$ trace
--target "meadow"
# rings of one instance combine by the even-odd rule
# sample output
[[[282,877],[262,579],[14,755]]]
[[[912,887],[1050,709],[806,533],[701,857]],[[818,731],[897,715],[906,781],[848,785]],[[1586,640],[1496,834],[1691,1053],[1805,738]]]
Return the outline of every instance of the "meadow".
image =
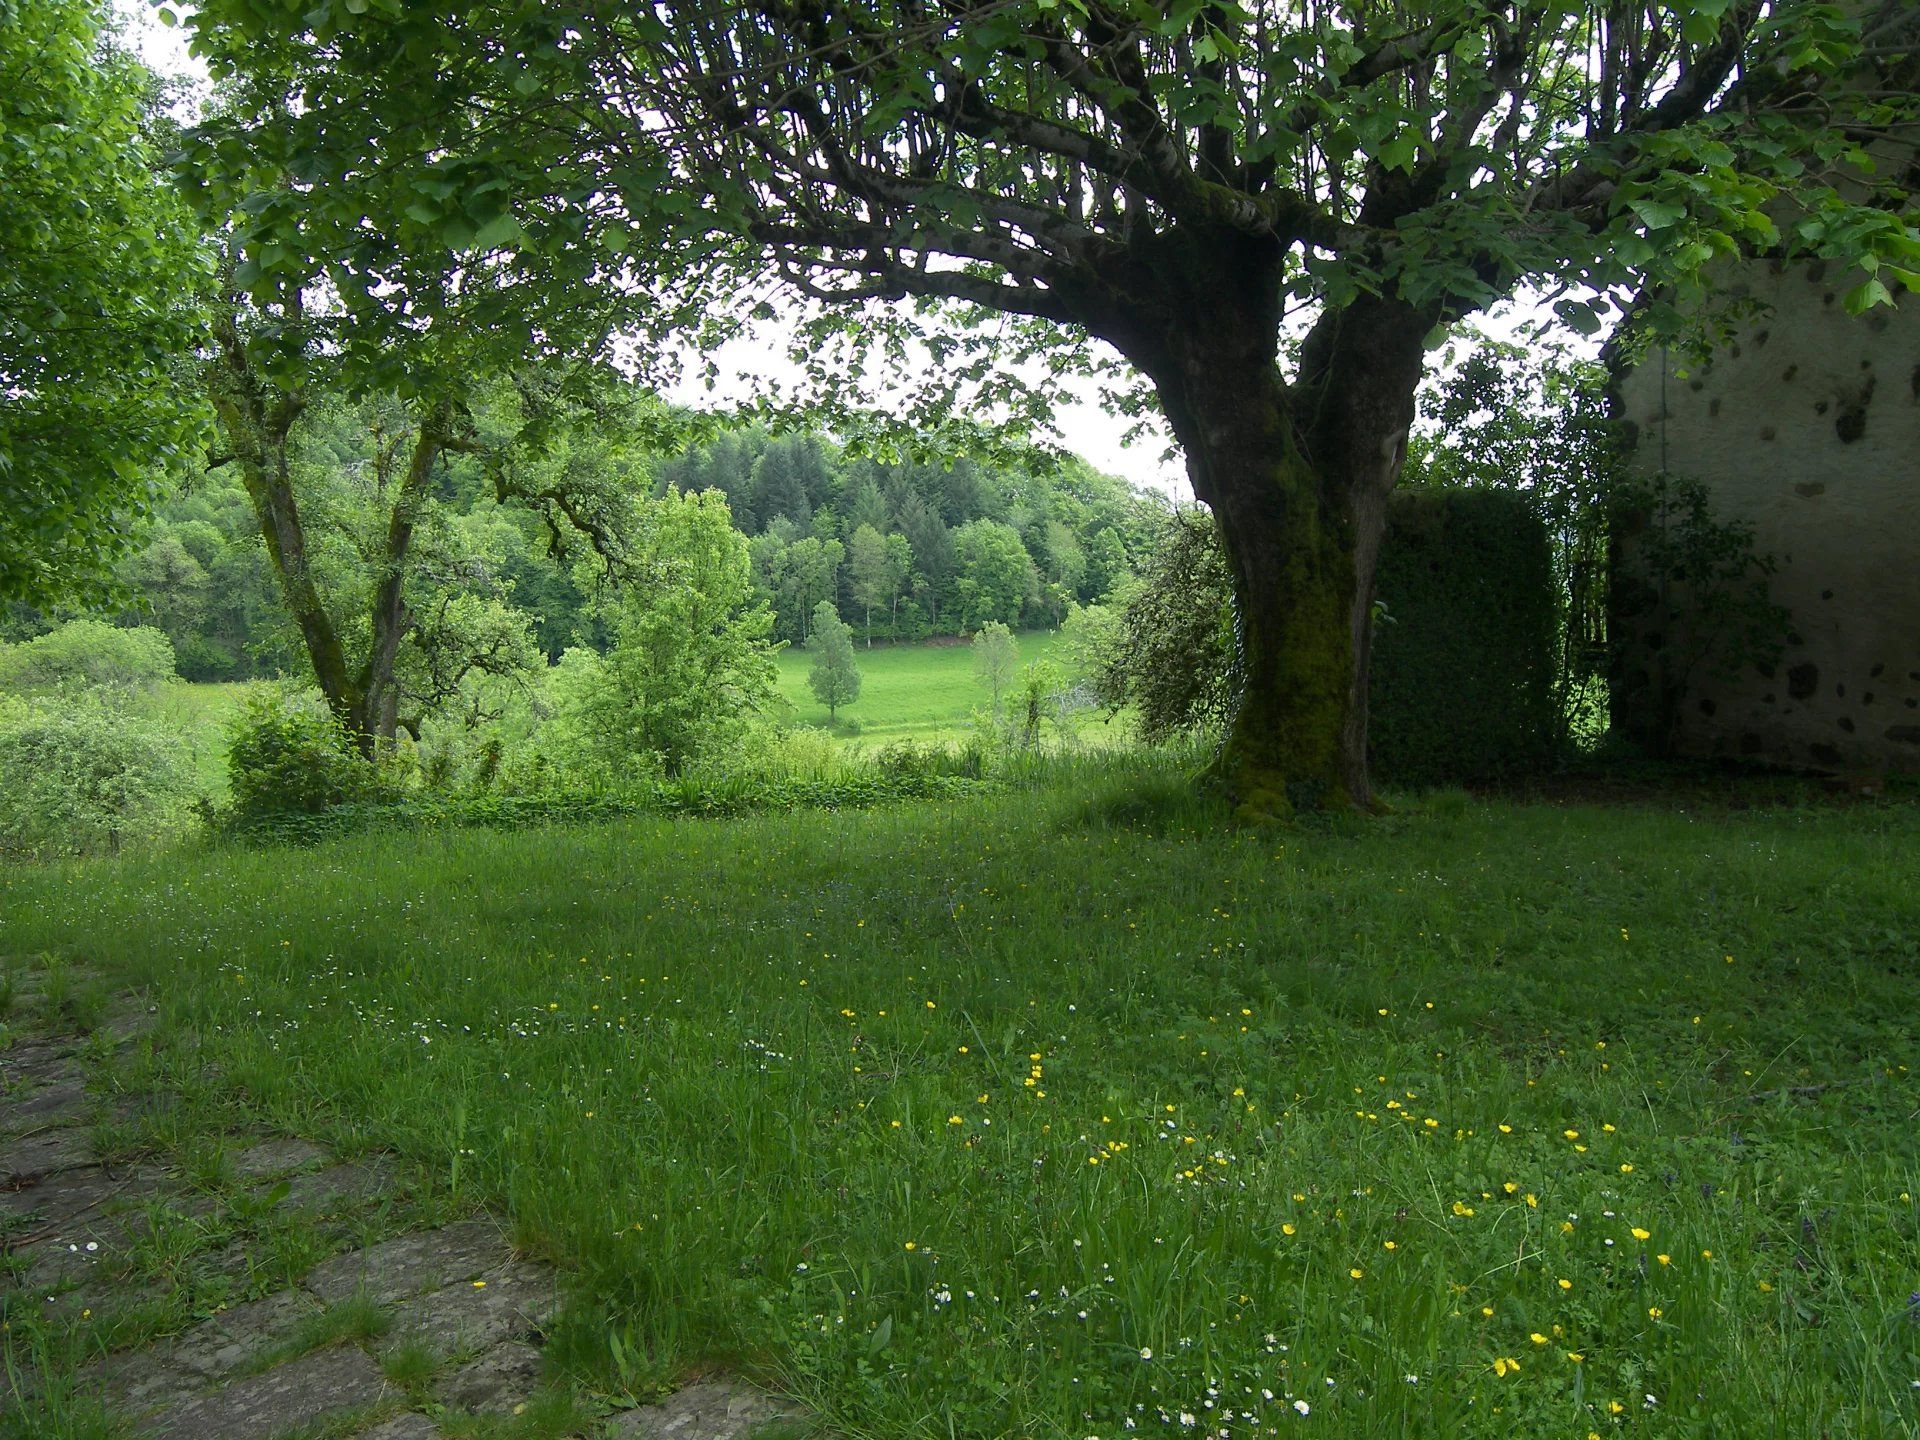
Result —
[[[859,699],[841,709],[840,722],[855,722],[862,749],[902,740],[918,743],[964,742],[970,732],[972,714],[989,708],[988,692],[975,677],[971,647],[963,642],[868,646],[859,641],[856,627],[856,662],[863,678]],[[825,728],[831,725],[827,708],[813,699],[806,680],[813,656],[806,650],[789,646],[777,655],[780,695],[792,705],[795,723]],[[1058,631],[1034,631],[1018,635],[1021,666],[1063,659]],[[1104,729],[1096,714],[1082,728],[1098,736]]]
[[[1920,805],[1562,806],[1432,795],[1378,821],[1231,829],[1169,767],[1111,758],[1011,793],[874,811],[495,832],[371,833],[300,851],[224,848],[0,872],[0,955],[65,955],[155,986],[169,1041],[154,1061],[220,1118],[259,1117],[343,1147],[393,1147],[457,1196],[499,1204],[530,1251],[562,1261],[575,1287],[549,1354],[587,1378],[637,1391],[726,1362],[805,1398],[837,1436],[1032,1436],[1896,1436],[1920,1429],[1920,1086],[1911,1070],[1920,961],[1913,879]]]

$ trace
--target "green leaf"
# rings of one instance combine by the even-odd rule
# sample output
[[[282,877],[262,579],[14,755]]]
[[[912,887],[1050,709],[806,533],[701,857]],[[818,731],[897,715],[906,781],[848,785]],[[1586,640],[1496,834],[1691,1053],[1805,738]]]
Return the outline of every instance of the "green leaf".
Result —
[[[1379,149],[1377,157],[1381,165],[1388,169],[1412,172],[1419,148],[1418,136],[1409,128],[1402,131]]]
[[[475,235],[472,243],[477,249],[488,250],[501,248],[522,236],[519,220],[510,212],[504,212],[487,222]]]
[[[1630,208],[1651,231],[1672,227],[1686,217],[1685,207],[1670,202],[1647,199],[1641,199],[1630,202]]]
[[[1883,282],[1877,277],[1868,280],[1848,292],[1843,298],[1843,305],[1848,314],[1857,316],[1879,305],[1893,305],[1893,297]]]

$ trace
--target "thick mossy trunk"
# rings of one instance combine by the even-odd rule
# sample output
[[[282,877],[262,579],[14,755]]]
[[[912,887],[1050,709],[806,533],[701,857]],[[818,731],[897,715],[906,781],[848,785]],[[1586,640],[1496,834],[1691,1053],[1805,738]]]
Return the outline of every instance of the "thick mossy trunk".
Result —
[[[1239,635],[1239,706],[1211,774],[1230,799],[1250,813],[1272,815],[1300,808],[1375,808],[1367,760],[1367,706],[1374,579],[1388,498],[1403,459],[1430,318],[1397,301],[1364,300],[1328,315],[1302,346],[1301,374],[1289,385],[1278,370],[1278,283],[1272,255],[1228,246],[1189,280],[1177,323],[1138,348],[1184,450],[1196,495],[1213,511],[1234,574]]]
[[[1343,808],[1373,803],[1366,770],[1364,665],[1372,574],[1360,575],[1359,559],[1377,553],[1377,536],[1360,536],[1341,481],[1318,471],[1301,448],[1277,377],[1242,376],[1230,391],[1223,376],[1187,449],[1196,492],[1212,509],[1235,578],[1239,706],[1210,776],[1236,804],[1258,814],[1277,814],[1300,808]]]

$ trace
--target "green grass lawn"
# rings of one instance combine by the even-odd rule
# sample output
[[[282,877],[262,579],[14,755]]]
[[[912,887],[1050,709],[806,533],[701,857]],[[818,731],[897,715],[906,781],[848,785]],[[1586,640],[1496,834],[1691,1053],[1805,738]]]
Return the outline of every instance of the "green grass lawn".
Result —
[[[858,641],[856,629],[856,661],[862,676],[861,696],[851,705],[841,708],[840,719],[858,721],[863,745],[876,745],[904,739],[920,743],[966,739],[974,711],[988,708],[988,693],[974,677],[972,650],[966,642],[866,647]],[[806,680],[813,656],[807,651],[791,646],[778,654],[780,692],[793,706],[796,721],[825,728],[829,723],[828,710],[813,699]],[[1018,635],[1021,665],[1058,657],[1059,633],[1040,631]],[[1096,716],[1086,727],[1092,734],[1104,730]]]
[[[202,1092],[322,1139],[395,1147],[460,1191],[504,1206],[525,1243],[568,1266],[575,1289],[553,1353],[602,1383],[640,1386],[714,1362],[741,1363],[808,1399],[842,1436],[1780,1437],[1913,1435],[1920,1424],[1920,1086],[1911,1070],[1920,986],[1920,807],[1671,809],[1432,800],[1377,822],[1226,831],[1171,778],[1110,763],[1100,777],[992,798],[870,812],[497,833],[372,834],[307,850],[213,851],[0,873],[0,954],[70,954],[157,986],[181,1071]]]
[[[140,711],[175,733],[185,747],[197,777],[206,794],[216,798],[226,796],[228,784],[226,765],[230,725],[239,712],[246,695],[261,682],[199,683],[176,681],[160,686],[137,702]]]

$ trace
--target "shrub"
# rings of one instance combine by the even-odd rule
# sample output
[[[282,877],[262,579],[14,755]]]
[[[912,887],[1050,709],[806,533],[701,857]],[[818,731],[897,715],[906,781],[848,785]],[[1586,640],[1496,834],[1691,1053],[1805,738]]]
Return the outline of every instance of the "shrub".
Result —
[[[728,764],[728,772],[752,777],[821,779],[840,775],[850,767],[849,752],[826,730],[808,726],[793,726],[782,729],[766,729],[757,733]]]
[[[0,702],[0,824],[0,853],[12,858],[44,858],[112,853],[130,843],[170,839],[193,823],[196,794],[192,769],[179,743],[165,728],[129,714],[107,696],[86,694]]]
[[[1498,491],[1400,491],[1393,497],[1375,590],[1384,611],[1375,626],[1369,718],[1370,758],[1384,779],[1413,787],[1487,781],[1534,771],[1552,760],[1559,728],[1556,686],[1557,585],[1546,527],[1523,496]]]
[[[380,789],[376,770],[356,752],[344,727],[313,697],[271,692],[249,696],[232,730],[228,764],[234,820],[244,827],[287,812],[314,814],[338,805],[375,799]]]
[[[123,688],[148,688],[176,674],[174,648],[164,632],[148,627],[121,628],[88,618],[67,622],[51,632],[20,644],[0,645],[0,688],[22,691],[47,690],[73,686],[103,686]]]
[[[891,779],[922,780],[938,776],[978,779],[984,775],[986,753],[978,745],[957,749],[935,743],[917,743],[903,739],[891,742],[873,753],[871,762],[878,773]]]
[[[1113,712],[1133,704],[1141,736],[1150,744],[1160,744],[1178,735],[1225,725],[1234,710],[1236,657],[1231,573],[1210,514],[1195,506],[1171,511],[1135,579],[1125,582],[1117,596],[1118,620],[1076,626],[1073,638],[1094,678],[1095,695]]]

